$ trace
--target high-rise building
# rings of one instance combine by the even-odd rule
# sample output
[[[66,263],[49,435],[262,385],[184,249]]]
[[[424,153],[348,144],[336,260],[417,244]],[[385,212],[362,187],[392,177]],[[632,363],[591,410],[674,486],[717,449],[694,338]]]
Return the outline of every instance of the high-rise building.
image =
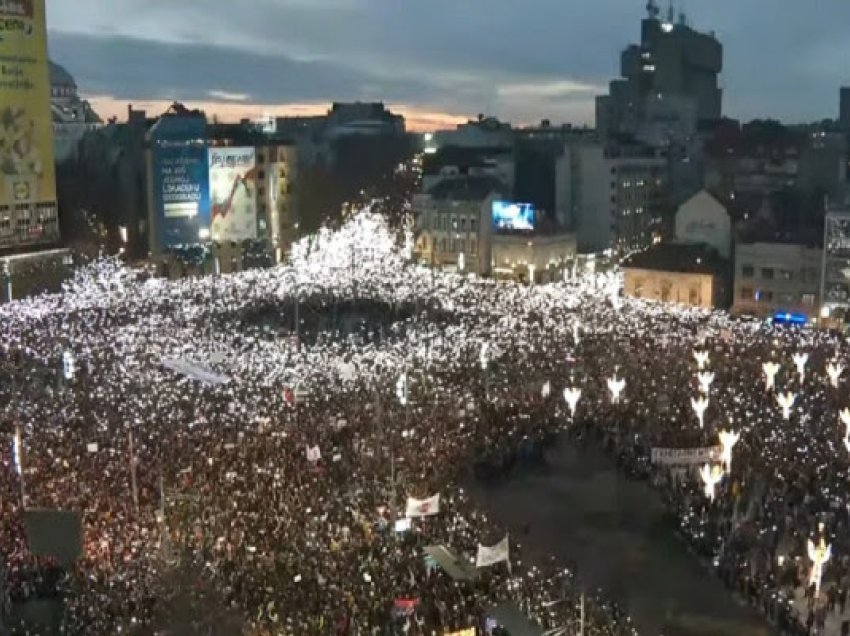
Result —
[[[59,238],[59,229],[56,198],[49,74],[48,69],[45,0],[29,0],[25,2],[0,2],[0,22],[4,23],[0,43],[0,56],[3,60],[3,72],[0,81],[0,250],[18,249],[57,242]]]
[[[672,9],[665,20],[659,17],[660,12],[654,0],[649,0],[647,17],[642,21],[641,42],[627,47],[621,55],[621,78],[611,81],[608,95],[598,97],[596,108],[597,127],[603,135],[629,134],[652,138],[682,139],[691,134],[699,123],[719,120],[722,112],[722,91],[718,84],[718,76],[722,69],[722,47],[713,34],[700,33],[688,25],[684,14],[680,14],[677,21]]]
[[[840,90],[840,100],[839,123],[842,131],[850,133],[850,87],[842,87]]]

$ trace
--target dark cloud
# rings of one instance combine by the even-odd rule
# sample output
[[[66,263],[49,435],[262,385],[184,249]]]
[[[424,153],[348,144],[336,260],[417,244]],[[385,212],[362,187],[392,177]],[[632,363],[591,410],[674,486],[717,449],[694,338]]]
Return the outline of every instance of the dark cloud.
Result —
[[[344,96],[355,99],[385,98],[389,100],[402,101],[420,97],[428,91],[422,83],[373,77],[361,71],[322,61],[298,61],[283,55],[270,55],[203,44],[183,44],[165,43],[113,35],[105,37],[57,32],[50,34],[50,50],[52,58],[67,66],[84,92],[124,98],[207,100],[216,97],[211,91],[243,95],[246,101],[257,103],[308,101],[327,101]]]
[[[553,85],[561,81],[603,86],[618,73],[619,53],[626,45],[639,39],[645,0],[321,0],[252,0],[236,5],[218,0],[112,0],[106,13],[101,0],[51,4],[52,47],[55,55],[94,89],[138,97],[212,88],[274,101],[287,100],[379,98],[409,102],[433,108],[474,113],[484,110],[524,121],[547,115],[554,119],[592,120],[593,100],[584,90],[556,96],[545,90],[530,90],[526,100],[508,86]],[[716,30],[725,48],[725,110],[730,115],[746,118],[764,115],[796,120],[835,116],[838,85],[850,82],[850,43],[845,33],[850,17],[850,3],[836,0],[812,3],[765,0],[713,0],[709,2],[674,1],[676,7],[687,5],[690,21],[700,30]],[[144,57],[158,62],[144,67]]]

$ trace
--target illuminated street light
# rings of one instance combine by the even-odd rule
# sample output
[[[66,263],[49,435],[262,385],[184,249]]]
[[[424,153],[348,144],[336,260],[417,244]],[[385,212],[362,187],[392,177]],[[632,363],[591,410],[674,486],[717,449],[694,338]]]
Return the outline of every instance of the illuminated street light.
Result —
[[[740,432],[721,430],[718,434],[719,440],[722,447],[721,460],[725,467],[726,472],[731,474],[732,452],[734,447],[740,439]]]
[[[790,392],[776,395],[777,404],[782,408],[783,418],[786,421],[790,419],[791,408],[793,407],[796,399],[796,395]]]
[[[718,465],[712,466],[706,463],[700,470],[700,476],[704,484],[704,492],[707,498],[713,503],[715,496],[715,490],[717,485],[721,480],[723,476],[723,469]]]
[[[700,396],[699,398],[692,398],[691,401],[692,407],[695,412],[697,416],[699,421],[700,429],[704,428],[704,414],[709,404],[708,398],[704,396]]]
[[[766,386],[766,390],[769,391],[775,387],[775,378],[780,368],[780,364],[773,362],[767,362],[762,365],[762,368],[765,376]]]
[[[693,354],[698,366],[698,370],[702,370],[708,365],[709,359],[709,355],[708,351],[704,351],[694,350]]]
[[[809,357],[809,353],[801,353],[799,354],[793,354],[792,358],[797,370],[799,376],[799,380],[801,384],[804,382],[805,376],[805,366],[807,362]]]
[[[807,546],[809,558],[812,562],[812,569],[809,580],[809,585],[814,584],[815,588],[815,595],[819,594],[823,572],[823,567],[831,559],[831,545],[827,545],[823,536],[821,536],[820,541],[817,545],[809,538]]]
[[[612,403],[618,403],[622,392],[626,384],[625,380],[621,378],[619,380],[616,375],[607,379],[607,384],[611,397]]]
[[[574,419],[578,401],[580,398],[582,392],[580,388],[574,387],[564,388],[564,398],[570,409],[571,415]]]
[[[838,388],[840,376],[844,369],[843,365],[837,362],[833,363],[831,362],[826,364],[826,370],[830,380],[830,383],[833,388]]]
[[[709,392],[710,388],[715,376],[713,372],[700,372],[697,376],[698,381],[700,386],[700,391],[707,395]]]

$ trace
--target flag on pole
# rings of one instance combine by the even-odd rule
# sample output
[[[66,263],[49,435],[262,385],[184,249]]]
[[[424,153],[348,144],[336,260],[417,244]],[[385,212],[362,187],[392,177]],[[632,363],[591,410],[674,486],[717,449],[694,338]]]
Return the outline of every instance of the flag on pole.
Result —
[[[405,516],[409,518],[415,518],[435,515],[439,513],[439,493],[433,496],[422,500],[408,497],[406,505],[406,512]]]
[[[496,544],[492,546],[484,546],[479,543],[476,561],[476,568],[487,567],[503,561],[509,563],[509,541],[507,533],[504,538]]]

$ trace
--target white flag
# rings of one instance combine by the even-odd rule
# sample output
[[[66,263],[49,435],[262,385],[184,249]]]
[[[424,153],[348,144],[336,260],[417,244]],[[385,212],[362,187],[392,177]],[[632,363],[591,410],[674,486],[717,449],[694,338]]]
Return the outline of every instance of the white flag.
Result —
[[[493,546],[488,547],[479,544],[476,561],[476,567],[480,568],[485,567],[504,561],[509,563],[509,545],[508,534],[502,540]]]
[[[411,518],[429,516],[435,515],[439,513],[439,493],[433,496],[422,500],[408,497],[406,507],[406,512],[405,516]]]
[[[306,452],[307,460],[313,463],[318,462],[321,458],[321,453],[318,446],[309,447],[308,445]]]

